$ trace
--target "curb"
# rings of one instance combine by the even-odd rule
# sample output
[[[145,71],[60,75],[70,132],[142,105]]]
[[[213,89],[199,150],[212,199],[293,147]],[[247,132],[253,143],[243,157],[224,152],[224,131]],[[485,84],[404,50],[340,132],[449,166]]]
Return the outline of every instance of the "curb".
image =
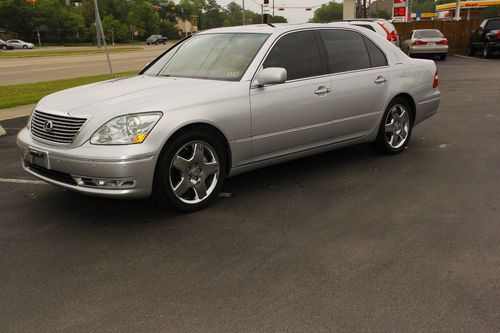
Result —
[[[6,132],[2,126],[0,124],[0,136],[2,136],[6,134]]]

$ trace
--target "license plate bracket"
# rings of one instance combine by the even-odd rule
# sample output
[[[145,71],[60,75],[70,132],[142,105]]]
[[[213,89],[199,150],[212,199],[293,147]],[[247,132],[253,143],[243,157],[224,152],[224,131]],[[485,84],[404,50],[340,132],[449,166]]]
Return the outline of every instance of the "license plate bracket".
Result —
[[[50,163],[49,159],[48,152],[34,149],[30,148],[28,148],[24,155],[24,159],[28,164],[32,164],[43,167],[47,169],[50,169]]]

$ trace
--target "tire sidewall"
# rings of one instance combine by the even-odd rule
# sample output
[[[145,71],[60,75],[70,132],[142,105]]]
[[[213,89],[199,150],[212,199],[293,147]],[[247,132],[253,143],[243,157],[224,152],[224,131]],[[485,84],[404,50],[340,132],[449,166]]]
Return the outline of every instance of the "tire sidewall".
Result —
[[[193,212],[206,207],[212,203],[217,197],[223,186],[227,172],[227,167],[225,147],[224,143],[217,139],[215,135],[202,131],[189,131],[181,134],[169,140],[159,156],[155,172],[153,191],[155,199],[164,205],[171,205],[183,212]],[[201,141],[206,143],[212,147],[217,155],[220,167],[217,185],[209,196],[201,202],[196,204],[189,204],[178,199],[171,188],[169,179],[170,167],[172,160],[182,146],[193,141]]]

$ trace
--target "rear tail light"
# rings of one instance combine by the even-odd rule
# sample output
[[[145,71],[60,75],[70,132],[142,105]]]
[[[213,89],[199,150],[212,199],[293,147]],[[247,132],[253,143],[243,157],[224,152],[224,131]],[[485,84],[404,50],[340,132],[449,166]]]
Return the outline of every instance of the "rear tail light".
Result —
[[[436,44],[441,45],[448,45],[448,41],[446,39],[436,42]]]
[[[433,88],[438,88],[438,70],[436,69],[433,81]]]
[[[392,41],[397,41],[397,36],[395,31],[393,31],[390,33]]]
[[[497,39],[500,40],[500,29],[497,33]]]
[[[412,45],[418,46],[423,45],[427,45],[427,42],[421,41],[422,40],[417,40],[413,42]]]
[[[392,41],[391,35],[389,31],[386,29],[384,25],[379,22],[377,22],[382,28],[386,33],[386,37],[388,41]]]

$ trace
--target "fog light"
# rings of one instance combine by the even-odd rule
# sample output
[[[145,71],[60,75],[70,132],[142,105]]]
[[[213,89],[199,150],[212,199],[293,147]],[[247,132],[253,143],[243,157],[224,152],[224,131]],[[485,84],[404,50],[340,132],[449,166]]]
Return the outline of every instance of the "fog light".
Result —
[[[136,180],[134,179],[111,179],[95,178],[87,177],[73,176],[73,177],[78,186],[92,187],[112,189],[115,188],[115,189],[130,188],[135,186]]]

